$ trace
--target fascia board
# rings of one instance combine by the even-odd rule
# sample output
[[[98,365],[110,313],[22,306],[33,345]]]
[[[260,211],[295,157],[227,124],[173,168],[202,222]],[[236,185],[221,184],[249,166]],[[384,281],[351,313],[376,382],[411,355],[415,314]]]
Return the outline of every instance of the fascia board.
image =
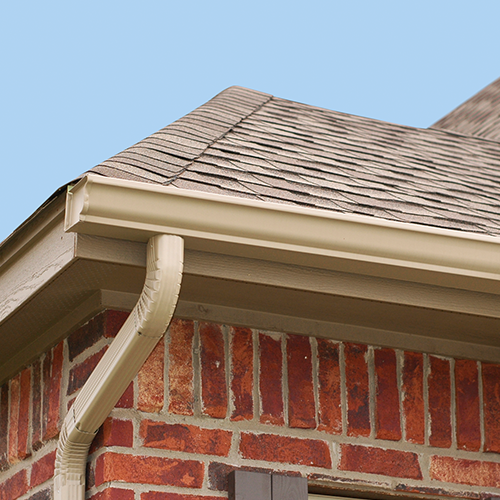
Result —
[[[343,263],[358,272],[406,280],[437,283],[446,286],[492,291],[500,278],[500,238],[470,233],[389,221],[372,217],[340,214],[322,210],[297,207],[137,182],[88,175],[67,192],[65,230],[138,241],[145,241],[154,234],[175,234],[186,238],[187,246],[213,251],[217,243],[219,252],[308,265],[312,267],[339,268]],[[478,287],[473,280],[487,282]],[[469,279],[456,282],[456,277]]]
[[[62,195],[51,199],[41,207],[9,236],[4,241],[0,243],[0,273],[21,255],[24,255],[28,249],[32,247],[38,240],[42,239],[49,230],[55,225],[62,221],[64,217],[65,204]]]

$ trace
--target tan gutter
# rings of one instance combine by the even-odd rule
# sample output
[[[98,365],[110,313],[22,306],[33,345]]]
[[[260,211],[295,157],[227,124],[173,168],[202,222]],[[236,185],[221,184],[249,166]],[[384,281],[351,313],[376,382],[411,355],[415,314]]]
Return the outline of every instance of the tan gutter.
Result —
[[[179,296],[183,265],[183,239],[177,236],[159,235],[149,239],[147,251],[147,275],[142,293],[134,309],[79,394],[64,421],[58,444],[54,482],[54,500],[83,500],[85,496],[85,469],[88,450],[95,434],[153,349],[164,334],[171,320]]]
[[[312,209],[184,190],[176,188],[88,175],[69,191],[67,199],[65,229],[70,231],[145,242],[150,235],[161,233],[176,234],[184,237],[187,248],[214,252],[345,271],[498,294],[498,282],[500,278],[500,238],[464,232],[389,221],[372,217],[341,214],[324,210]]]

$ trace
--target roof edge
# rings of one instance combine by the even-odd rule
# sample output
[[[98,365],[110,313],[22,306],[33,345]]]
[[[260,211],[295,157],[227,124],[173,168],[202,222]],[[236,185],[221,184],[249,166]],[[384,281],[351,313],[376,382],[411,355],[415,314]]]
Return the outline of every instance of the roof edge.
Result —
[[[346,270],[352,272],[441,285],[491,292],[500,280],[500,238],[464,232],[389,221],[366,216],[342,214],[319,210],[184,190],[176,188],[88,175],[68,192],[66,207],[65,230],[129,240],[146,241],[151,235],[160,233],[173,234],[185,237],[189,246],[209,251],[299,264],[314,267]],[[483,285],[469,281],[484,281]]]

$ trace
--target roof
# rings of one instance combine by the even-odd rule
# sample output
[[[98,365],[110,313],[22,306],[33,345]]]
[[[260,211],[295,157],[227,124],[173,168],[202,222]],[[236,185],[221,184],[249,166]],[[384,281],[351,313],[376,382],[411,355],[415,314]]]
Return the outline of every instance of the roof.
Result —
[[[144,284],[146,240],[157,234],[173,234],[184,238],[185,262],[178,316],[301,334],[321,331],[323,335],[357,342],[377,338],[377,345],[430,352],[493,361],[498,359],[500,249],[498,142],[437,129],[417,129],[325,110],[234,86],[186,116],[98,166],[70,189],[61,188],[0,246],[0,382],[103,309],[132,309]]]
[[[434,124],[432,128],[444,129],[457,132],[463,134],[472,135],[495,141],[500,141],[500,78],[489,85]]]
[[[259,200],[305,206],[342,213],[367,215],[384,219],[493,235],[500,235],[500,143],[439,129],[418,129],[332,111],[287,100],[240,87],[230,87],[194,111],[92,169],[101,175]]]

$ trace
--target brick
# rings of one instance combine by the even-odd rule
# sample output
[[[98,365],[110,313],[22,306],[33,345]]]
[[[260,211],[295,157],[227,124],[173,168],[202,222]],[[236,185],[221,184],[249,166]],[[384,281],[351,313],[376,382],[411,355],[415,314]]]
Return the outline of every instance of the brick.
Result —
[[[19,422],[20,389],[20,374],[19,374],[10,380],[10,401],[9,424],[9,436],[8,459],[11,464],[18,462],[20,460],[18,454],[18,440],[19,430],[18,426]]]
[[[430,478],[436,480],[450,483],[454,483],[477,486],[500,488],[500,463],[462,459],[456,459],[451,457],[435,456],[430,456]]]
[[[104,336],[107,338],[114,338],[118,333],[125,322],[128,318],[130,314],[129,312],[112,310],[107,310],[105,313],[105,325]]]
[[[425,444],[425,417],[423,387],[423,354],[414,352],[404,352],[403,379],[403,409],[405,433],[405,440],[411,443],[420,444]]]
[[[138,399],[137,408],[142,411],[147,412],[158,412],[162,410],[164,403],[164,364],[165,348],[164,339],[162,338],[155,347],[141,368],[138,373]]]
[[[260,422],[265,424],[280,425],[284,425],[284,410],[282,386],[282,361],[281,338],[276,340],[270,336],[261,333],[259,336],[259,355],[260,365],[259,382],[261,403],[260,408]]]
[[[133,408],[134,406],[134,386],[132,381],[118,401],[115,406],[117,408]]]
[[[451,394],[450,365],[448,360],[439,358],[433,356],[429,356],[430,366],[430,373],[428,381],[428,389],[429,393],[428,397],[430,420],[430,432],[429,441],[430,445],[443,448],[449,448],[451,445],[452,432],[451,431]]]
[[[82,387],[94,370],[108,348],[108,346],[106,346],[100,350],[72,368],[70,371],[67,391],[67,395],[71,395]]]
[[[21,372],[20,385],[19,421],[18,426],[18,459],[23,460],[31,454],[28,448],[28,443],[30,427],[30,414],[31,392],[31,368],[26,368]]]
[[[169,413],[185,415],[193,415],[194,411],[193,373],[193,351],[194,325],[193,321],[186,320],[182,320],[174,318],[170,326],[169,333],[170,337],[169,352]]]
[[[133,490],[110,487],[112,488],[106,488],[106,489],[91,496],[89,500],[135,500],[135,493]]]
[[[59,431],[60,403],[60,396],[62,376],[63,360],[63,340],[59,344],[52,349],[51,371],[50,378],[50,391],[48,397],[48,412],[45,430],[43,438],[46,440],[56,437]]]
[[[416,479],[422,479],[422,475],[417,454],[410,452],[355,445],[345,444],[341,446],[341,459],[339,465],[340,470],[372,474],[376,474],[393,477]]]
[[[456,428],[457,444],[458,448],[471,451],[479,451],[481,444],[480,415],[479,398],[478,369],[476,361],[468,360],[455,360],[455,367],[456,412]]]
[[[370,436],[370,424],[369,391],[368,366],[366,360],[367,348],[365,345],[345,343],[345,363],[347,394],[347,432],[348,436]]]
[[[231,471],[237,470],[269,474],[277,474],[291,476],[301,477],[301,472],[281,471],[272,468],[268,468],[245,466],[238,466],[224,463],[214,462],[210,462],[208,470],[208,479],[209,489],[219,491],[228,491],[228,477]]]
[[[309,336],[287,335],[287,363],[288,385],[288,420],[289,427],[296,428],[316,428],[314,390],[312,376],[312,356]]]
[[[376,381],[376,438],[395,441],[399,441],[402,436],[400,418],[400,410],[399,391],[397,377],[397,369],[396,354],[393,349],[375,349],[374,354]]]
[[[33,377],[32,390],[32,411],[31,434],[31,446],[33,451],[39,450],[42,446],[42,425],[41,421],[42,411],[42,393],[41,364],[39,359],[33,365],[33,369],[32,373]]]
[[[221,497],[210,496],[200,495],[191,495],[174,493],[162,492],[152,492],[141,493],[141,500],[221,500]]]
[[[121,311],[107,310],[97,315],[84,325],[79,328],[69,336],[67,340],[68,346],[69,360],[72,361],[79,355],[103,338],[114,338],[121,328],[128,317],[130,313]]]
[[[221,326],[213,323],[200,323],[199,327],[201,350],[201,371],[202,393],[202,410],[203,414],[216,418],[225,418],[227,413],[227,393],[225,363],[224,340]]]
[[[121,481],[132,483],[163,485],[196,488],[201,488],[203,483],[204,469],[204,464],[198,461],[190,460],[171,459],[162,457],[128,455],[128,454],[105,453],[96,458],[95,483],[97,487],[106,482],[113,481]]]
[[[251,420],[253,416],[253,336],[251,330],[246,328],[238,328],[232,327],[231,332],[232,373],[231,388],[234,408],[230,418],[234,421]]]
[[[484,424],[485,442],[484,447],[485,451],[500,453],[500,364],[482,363],[483,398]]]
[[[211,429],[201,428],[197,426],[184,424],[170,424],[146,420],[141,423],[140,434],[144,441],[144,446],[184,452],[224,456],[228,456],[231,446],[232,432],[219,429]]]
[[[319,421],[318,430],[327,432],[333,434],[342,434],[341,389],[341,380],[339,358],[339,344],[330,340],[317,338],[318,354],[318,383],[319,405]]]
[[[37,492],[30,495],[27,500],[52,500],[52,488],[48,488]]]
[[[54,451],[41,458],[36,462],[32,465],[30,481],[30,488],[33,488],[43,483],[52,479],[54,474],[54,470],[56,454],[56,451]]]
[[[105,322],[105,313],[100,313],[84,325],[79,328],[70,335],[67,340],[69,357],[69,360],[72,361],[80,354],[100,340],[103,336],[105,328],[104,326]]]
[[[28,491],[27,474],[26,470],[22,470],[17,473],[2,483],[0,485],[0,500],[15,500],[26,493]]]
[[[0,387],[0,471],[4,470],[8,464],[8,432],[9,410],[9,387],[7,383],[6,383]]]
[[[104,447],[116,446],[129,447],[133,447],[133,437],[134,433],[133,422],[130,420],[124,420],[108,417],[98,431],[90,447],[89,453],[93,453],[98,449]]]
[[[256,434],[244,432],[241,435],[239,451],[243,458],[273,462],[277,462],[320,467],[331,468],[332,464],[328,445],[325,441],[313,439],[303,439],[286,436],[270,434]]]

